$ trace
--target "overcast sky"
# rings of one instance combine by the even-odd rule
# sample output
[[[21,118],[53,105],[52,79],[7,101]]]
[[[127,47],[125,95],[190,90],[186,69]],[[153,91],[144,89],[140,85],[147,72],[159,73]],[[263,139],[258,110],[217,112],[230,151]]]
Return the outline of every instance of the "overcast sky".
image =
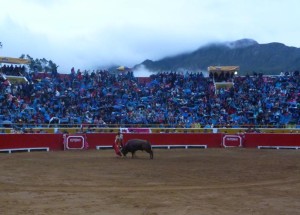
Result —
[[[0,41],[4,45],[0,51],[0,56],[19,57],[23,54],[28,54],[34,58],[45,58],[54,62],[59,65],[59,72],[68,73],[73,65],[76,69],[88,69],[103,68],[110,64],[123,65],[130,67],[147,59],[157,60],[167,56],[194,50],[210,42],[219,42],[232,41],[244,38],[251,38],[260,43],[280,42],[290,46],[300,47],[300,11],[300,0],[0,0]]]

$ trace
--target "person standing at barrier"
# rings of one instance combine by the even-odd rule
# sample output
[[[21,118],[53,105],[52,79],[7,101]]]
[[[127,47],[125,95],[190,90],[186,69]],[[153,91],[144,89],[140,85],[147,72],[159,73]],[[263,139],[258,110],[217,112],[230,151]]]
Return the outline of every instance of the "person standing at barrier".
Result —
[[[115,139],[113,147],[115,151],[116,155],[121,156],[122,156],[121,151],[121,150],[123,146],[123,133],[122,135],[119,131],[115,137]]]

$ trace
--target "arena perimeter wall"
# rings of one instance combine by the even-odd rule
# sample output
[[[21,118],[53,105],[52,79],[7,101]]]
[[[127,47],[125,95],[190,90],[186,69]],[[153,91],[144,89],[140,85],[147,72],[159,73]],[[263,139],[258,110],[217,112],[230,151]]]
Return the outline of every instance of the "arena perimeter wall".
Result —
[[[126,133],[124,136],[124,143],[129,139],[137,138],[149,140],[152,145],[161,145],[159,146],[169,145],[173,146],[180,145],[205,145],[209,148],[217,148],[224,147],[223,141],[226,134],[221,133],[201,134],[181,134],[151,133],[147,134],[137,133]],[[30,148],[49,148],[49,150],[64,150],[64,139],[62,134],[0,134],[0,150]],[[293,146],[300,147],[300,134],[244,134],[240,135],[233,135],[233,139],[234,141],[234,136],[241,137],[236,139],[241,139],[243,147],[254,148],[261,146],[282,146],[286,147]],[[73,134],[68,136],[82,136],[88,144],[88,149],[96,149],[97,146],[112,146],[116,134],[112,133],[94,133],[92,134]],[[232,135],[228,141],[232,140]]]

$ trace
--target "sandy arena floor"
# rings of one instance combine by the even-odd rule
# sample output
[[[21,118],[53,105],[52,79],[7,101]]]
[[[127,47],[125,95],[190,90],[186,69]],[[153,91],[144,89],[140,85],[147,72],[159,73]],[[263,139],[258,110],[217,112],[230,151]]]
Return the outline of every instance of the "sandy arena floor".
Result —
[[[45,215],[83,214],[92,215],[98,214],[163,215],[251,215],[293,215],[300,214],[300,150],[268,150],[246,149],[154,149],[154,160],[149,160],[149,154],[138,150],[136,159],[126,158],[116,158],[112,150],[102,150],[17,153],[9,154],[0,154],[0,214]]]

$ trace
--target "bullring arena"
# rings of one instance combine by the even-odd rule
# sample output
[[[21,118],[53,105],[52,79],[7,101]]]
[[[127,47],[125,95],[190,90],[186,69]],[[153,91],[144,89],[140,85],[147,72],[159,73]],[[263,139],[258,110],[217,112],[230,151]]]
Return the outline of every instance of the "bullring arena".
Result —
[[[154,153],[154,159],[150,161],[148,153],[138,151],[135,159],[117,157],[110,147],[114,139],[115,133],[78,134],[68,140],[77,140],[81,137],[88,142],[88,149],[84,149],[85,142],[66,142],[61,134],[4,134],[0,136],[1,147],[0,162],[1,173],[0,178],[0,214],[130,214],[134,215],[147,214],[198,214],[218,214],[229,215],[242,214],[249,215],[300,214],[300,167],[299,134],[274,133],[270,134],[252,134],[230,135],[225,137],[224,133],[153,133],[149,134],[139,133],[132,134],[128,133],[123,134],[125,139],[138,138],[149,139],[152,144]]]

